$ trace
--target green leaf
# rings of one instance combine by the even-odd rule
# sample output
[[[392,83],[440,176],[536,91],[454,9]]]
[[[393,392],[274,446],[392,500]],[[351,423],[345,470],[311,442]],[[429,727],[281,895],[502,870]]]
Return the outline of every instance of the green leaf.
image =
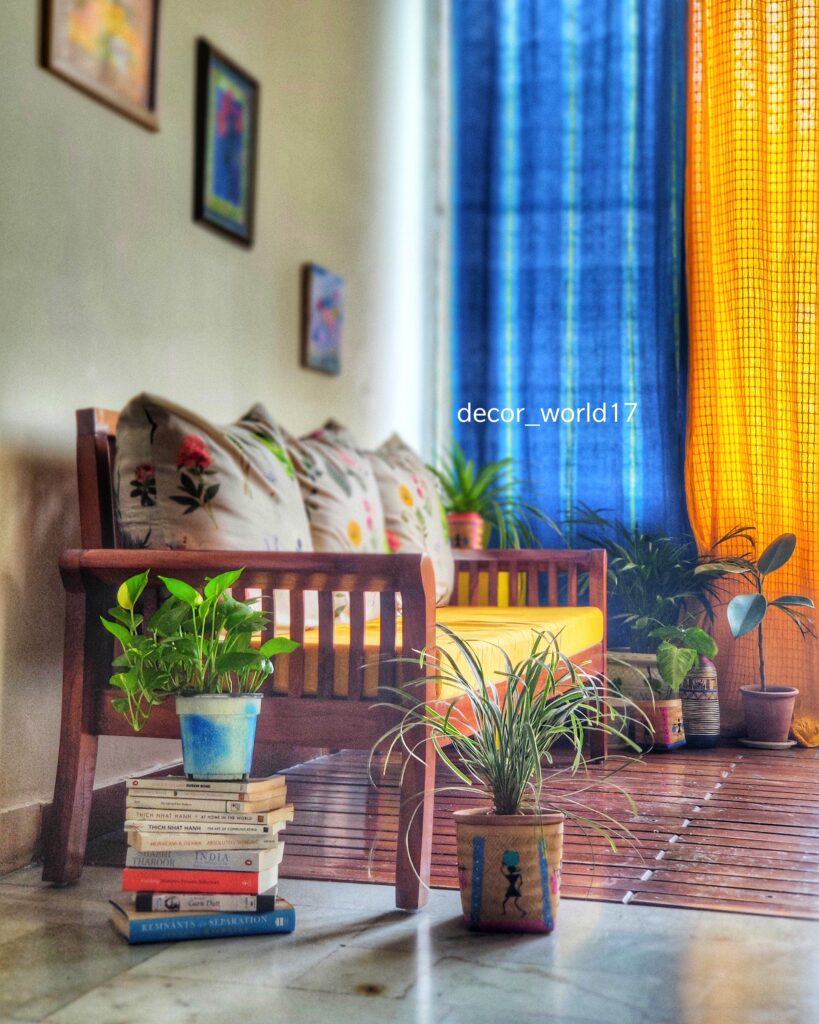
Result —
[[[758,570],[763,576],[772,573],[787,563],[793,554],[796,546],[796,536],[790,532],[778,537],[768,545],[759,558],[757,565]]]
[[[678,647],[667,641],[662,641],[659,645],[657,651],[657,660],[658,668],[663,679],[674,692],[678,690],[682,682],[697,662],[698,658],[697,652],[692,648],[684,648]]]
[[[279,653],[287,653],[299,648],[299,643],[285,637],[274,637],[265,642],[260,648],[259,653],[266,658]]]
[[[148,623],[148,629],[152,632],[167,637],[177,633],[182,625],[190,618],[191,612],[188,604],[172,596],[162,604],[151,617]]]
[[[797,606],[815,608],[814,602],[810,598],[799,595],[783,595],[770,603],[779,607],[792,606]]]
[[[220,674],[235,671],[240,671],[257,668],[264,659],[257,651],[251,652],[231,652],[219,655],[215,660],[215,671]]]
[[[110,621],[101,616],[100,620],[105,629],[119,640],[123,647],[127,648],[133,645],[133,637],[129,630],[122,625],[118,623]]]
[[[132,610],[144,590],[148,580],[148,570],[129,578],[119,588],[117,594],[117,601],[120,607],[128,610]]]
[[[727,616],[732,635],[736,638],[740,638],[758,626],[763,620],[767,610],[767,600],[761,593],[738,595],[731,599],[727,607]]]
[[[718,653],[718,647],[713,637],[705,630],[699,627],[692,627],[685,630],[683,644],[694,649],[697,654],[708,658],[712,658]]]
[[[161,576],[159,577],[171,594],[191,607],[201,604],[203,599],[197,590],[182,580]]]
[[[209,599],[218,597],[227,589],[233,586],[243,573],[243,568],[225,572],[207,580],[204,589],[204,596]]]
[[[185,515],[189,512],[199,508],[200,506],[198,499],[185,496],[174,496],[170,496],[170,500],[181,505],[187,506]]]
[[[217,483],[211,485],[205,490],[203,498],[203,503],[209,503],[215,497],[219,490],[221,485]]]

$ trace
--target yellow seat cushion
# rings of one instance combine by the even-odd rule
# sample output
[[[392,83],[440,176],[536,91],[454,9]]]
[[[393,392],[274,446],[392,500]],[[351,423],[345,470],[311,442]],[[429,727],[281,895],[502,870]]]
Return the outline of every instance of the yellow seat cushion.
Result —
[[[599,609],[586,607],[478,607],[446,606],[436,609],[437,624],[446,626],[472,645],[481,661],[488,679],[505,670],[505,662],[499,646],[515,664],[530,652],[536,631],[558,635],[561,651],[571,658],[602,642],[604,617]],[[363,693],[368,696],[376,696],[378,689],[380,626],[378,619],[366,623],[365,633]],[[347,694],[348,689],[350,626],[344,623],[335,623],[334,628],[335,667],[332,693],[339,697]],[[305,669],[304,690],[305,694],[316,693],[318,688],[318,629],[305,631],[304,646]],[[289,655],[277,657],[273,690],[286,692],[289,676]],[[466,670],[466,664],[449,637],[438,631],[438,648],[448,650],[459,665]],[[438,698],[449,699],[458,696],[461,692],[452,684],[438,683]],[[401,650],[401,622],[397,626],[396,649]]]

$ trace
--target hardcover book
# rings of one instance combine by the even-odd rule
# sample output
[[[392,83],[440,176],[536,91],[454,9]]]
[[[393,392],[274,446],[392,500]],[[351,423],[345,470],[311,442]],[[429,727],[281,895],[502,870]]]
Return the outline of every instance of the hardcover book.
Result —
[[[122,878],[122,888],[126,891],[244,894],[257,894],[265,892],[278,883],[278,864],[260,871],[235,872],[139,868],[124,867]]]
[[[111,900],[111,919],[114,926],[131,944],[211,938],[256,934],[287,933],[295,929],[295,909],[287,900],[277,898],[275,910],[259,912],[183,912],[177,913],[137,911],[133,905],[125,901]]]

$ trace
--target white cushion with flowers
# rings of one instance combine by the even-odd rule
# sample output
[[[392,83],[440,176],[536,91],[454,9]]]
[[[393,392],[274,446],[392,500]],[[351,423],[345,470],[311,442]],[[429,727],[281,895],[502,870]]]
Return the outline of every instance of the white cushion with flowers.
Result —
[[[123,544],[133,547],[291,551],[312,550],[311,535],[295,471],[286,449],[281,431],[259,405],[231,426],[219,427],[181,407],[155,396],[141,394],[127,404],[120,416],[117,432],[115,486]]]
[[[444,527],[444,515],[433,474],[428,470],[420,457],[397,434],[393,434],[378,450],[368,455],[377,480],[384,512],[387,538],[391,550],[403,552],[423,552],[429,555],[433,563],[436,583],[436,600],[439,605],[447,604],[452,591],[454,580],[454,562],[447,532]]]

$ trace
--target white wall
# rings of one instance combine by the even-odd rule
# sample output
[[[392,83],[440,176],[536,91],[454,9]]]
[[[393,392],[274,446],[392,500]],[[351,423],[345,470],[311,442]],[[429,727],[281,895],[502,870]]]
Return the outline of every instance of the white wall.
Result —
[[[73,477],[74,409],[83,406],[121,407],[138,390],[152,390],[223,422],[260,399],[293,431],[312,429],[333,413],[372,445],[396,428],[419,444],[422,430],[424,284],[423,263],[423,0],[171,0],[162,4],[159,86],[161,131],[151,134],[37,67],[37,9],[36,0],[5,0],[0,55],[5,100],[0,106],[0,660],[0,809],[49,799],[55,770],[59,717],[62,596],[55,563],[60,549],[78,541]],[[195,38],[202,34],[261,81],[256,245],[249,252],[191,221]],[[308,259],[318,261],[347,277],[347,306],[342,375],[332,379],[298,368],[299,265]],[[167,746],[128,740],[107,742],[100,779],[112,778],[167,754]]]

